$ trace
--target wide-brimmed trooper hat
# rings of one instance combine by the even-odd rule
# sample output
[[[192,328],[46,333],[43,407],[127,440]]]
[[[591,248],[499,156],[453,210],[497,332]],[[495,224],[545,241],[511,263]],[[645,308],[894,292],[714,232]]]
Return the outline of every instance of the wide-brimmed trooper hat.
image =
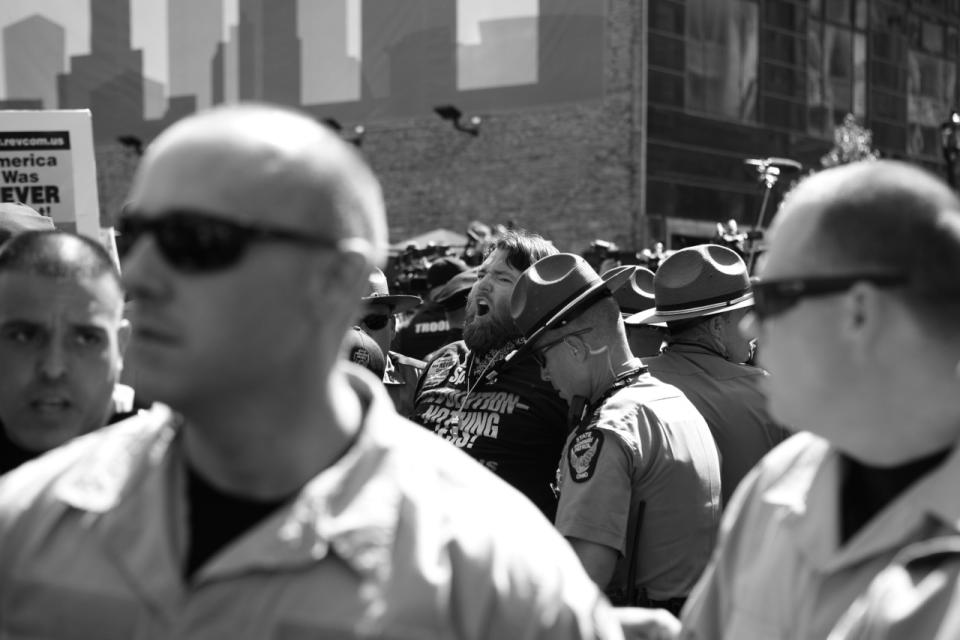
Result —
[[[402,294],[392,295],[389,291],[389,286],[385,274],[379,269],[375,269],[370,273],[368,294],[360,299],[366,304],[379,304],[387,306],[391,313],[403,313],[420,305],[422,301],[418,296]]]
[[[614,291],[613,295],[620,308],[622,314],[626,317],[654,307],[655,303],[654,284],[654,272],[647,268],[636,265],[623,265],[606,271],[601,277],[607,279],[611,277],[619,270],[630,270],[630,275],[625,284]]]
[[[651,324],[682,320],[718,314],[754,305],[747,265],[735,251],[719,245],[703,244],[678,250],[666,259],[659,267],[654,278],[655,307],[635,314],[626,319],[627,324]]]
[[[623,285],[631,275],[631,270],[615,270],[604,278],[598,275],[584,258],[574,254],[560,253],[540,259],[520,275],[512,293],[510,306],[511,316],[525,340],[525,345],[533,345],[544,332],[566,324],[578,312],[590,305],[603,296],[608,295]]]

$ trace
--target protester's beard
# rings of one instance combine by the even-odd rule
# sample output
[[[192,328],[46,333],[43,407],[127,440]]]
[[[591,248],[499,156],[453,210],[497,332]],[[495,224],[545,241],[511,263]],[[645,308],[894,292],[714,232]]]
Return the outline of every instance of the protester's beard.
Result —
[[[512,339],[520,336],[510,317],[503,318],[492,309],[482,317],[477,314],[477,306],[471,297],[466,304],[463,332],[463,338],[467,346],[471,351],[482,354],[502,346]]]

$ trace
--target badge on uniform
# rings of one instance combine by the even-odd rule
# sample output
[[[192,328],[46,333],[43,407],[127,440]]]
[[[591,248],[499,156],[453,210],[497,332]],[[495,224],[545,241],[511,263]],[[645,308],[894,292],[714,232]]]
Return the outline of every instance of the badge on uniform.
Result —
[[[585,482],[591,478],[596,467],[603,441],[603,432],[597,429],[588,429],[574,438],[569,447],[567,456],[572,480],[576,482]]]
[[[451,353],[443,356],[434,361],[424,375],[420,388],[424,390],[435,387],[446,381],[448,375],[458,360],[456,354]]]

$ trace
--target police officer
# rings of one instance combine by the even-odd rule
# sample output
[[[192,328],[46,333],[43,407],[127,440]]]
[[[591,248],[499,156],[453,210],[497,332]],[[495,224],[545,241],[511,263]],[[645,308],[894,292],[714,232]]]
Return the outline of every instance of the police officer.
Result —
[[[769,415],[761,385],[767,375],[764,370],[744,363],[750,358],[751,342],[738,330],[738,324],[754,304],[747,266],[735,251],[715,244],[705,244],[682,249],[670,255],[659,268],[653,280],[656,306],[625,319],[627,326],[650,326],[667,323],[667,343],[661,354],[644,360],[652,375],[680,389],[704,416],[720,452],[723,502],[727,504],[736,487],[747,473],[766,453],[787,436],[787,432],[776,425]]]
[[[385,274],[379,269],[374,269],[370,274],[368,294],[362,298],[362,314],[358,326],[373,339],[387,357],[383,380],[398,413],[406,417],[413,412],[413,398],[416,386],[425,364],[421,361],[390,350],[396,331],[396,315],[412,310],[422,303],[418,296],[401,294],[391,295]]]
[[[616,604],[641,604],[677,612],[710,558],[720,517],[720,476],[717,450],[704,419],[680,391],[651,377],[640,360],[630,352],[620,311],[611,294],[631,275],[623,270],[604,281],[581,256],[563,253],[541,259],[519,277],[511,298],[511,314],[526,341],[514,358],[533,358],[579,420],[567,438],[558,473],[560,495],[555,525],[571,544],[590,575]]]

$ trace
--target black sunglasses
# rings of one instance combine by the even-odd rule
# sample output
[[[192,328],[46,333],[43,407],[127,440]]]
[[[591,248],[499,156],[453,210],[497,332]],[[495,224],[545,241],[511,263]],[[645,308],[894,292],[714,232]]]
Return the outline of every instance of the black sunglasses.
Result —
[[[386,326],[391,316],[387,314],[370,314],[365,316],[361,320],[361,324],[368,329],[375,331],[382,329]]]
[[[592,331],[592,327],[588,327],[568,333],[531,350],[531,356],[541,368],[545,368],[546,364],[546,352],[563,342],[569,338],[575,336],[583,335]]]
[[[889,286],[905,284],[908,278],[904,273],[856,273],[851,274],[779,279],[770,280],[756,279],[752,284],[754,299],[753,313],[760,321],[785,312],[804,298],[833,294],[845,291],[858,282],[869,282],[878,286]]]
[[[175,210],[153,216],[146,216],[128,208],[118,219],[116,229],[128,252],[146,234],[152,235],[160,252],[168,263],[179,271],[189,273],[210,272],[228,268],[239,262],[251,244],[258,242],[289,242],[318,248],[333,249],[338,247],[338,241],[277,227],[229,220],[222,217],[192,210]]]

